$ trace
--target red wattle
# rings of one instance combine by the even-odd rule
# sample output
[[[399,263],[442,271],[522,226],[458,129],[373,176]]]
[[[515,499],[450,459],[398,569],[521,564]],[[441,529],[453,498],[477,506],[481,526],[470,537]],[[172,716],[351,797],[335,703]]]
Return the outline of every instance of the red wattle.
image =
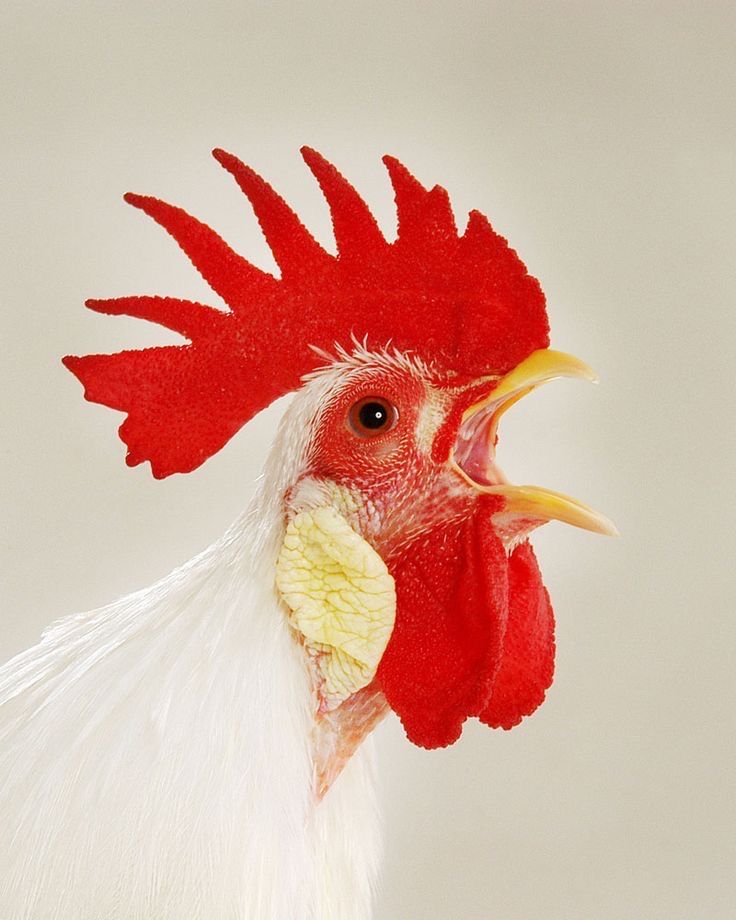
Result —
[[[497,499],[491,497],[480,499],[474,515],[459,523],[437,527],[418,538],[390,568],[396,584],[397,612],[395,627],[377,672],[377,681],[389,703],[400,718],[410,741],[420,746],[431,749],[450,745],[460,736],[465,718],[478,712],[487,704],[502,653],[508,606],[508,564],[504,547],[491,526],[490,511]]]
[[[492,727],[509,729],[518,724],[524,716],[531,715],[542,703],[553,678],[555,649],[553,613],[548,594],[543,584],[535,555],[531,546],[526,542],[515,549],[509,559],[509,610],[502,657],[489,701],[479,714],[480,720]]]

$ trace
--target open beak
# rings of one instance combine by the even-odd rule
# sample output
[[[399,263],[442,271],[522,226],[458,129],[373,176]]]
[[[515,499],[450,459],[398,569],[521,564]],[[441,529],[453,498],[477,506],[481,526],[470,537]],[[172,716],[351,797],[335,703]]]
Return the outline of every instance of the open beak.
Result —
[[[500,380],[484,398],[467,408],[463,415],[452,457],[452,464],[461,477],[478,491],[503,497],[505,501],[503,509],[498,515],[500,527],[512,536],[524,533],[550,520],[556,520],[604,535],[618,535],[616,527],[607,517],[572,498],[541,487],[510,484],[496,463],[495,452],[498,424],[501,417],[516,401],[542,384],[558,378],[569,377],[598,382],[598,376],[588,365],[573,356],[549,349],[542,349],[534,352]]]

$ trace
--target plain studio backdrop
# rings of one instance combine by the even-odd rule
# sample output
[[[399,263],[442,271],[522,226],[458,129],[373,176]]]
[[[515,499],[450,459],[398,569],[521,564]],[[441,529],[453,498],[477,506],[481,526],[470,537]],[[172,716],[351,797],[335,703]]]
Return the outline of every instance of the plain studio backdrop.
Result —
[[[153,292],[206,300],[215,297],[166,234],[120,199],[125,190],[153,194],[188,208],[259,265],[274,266],[246,201],[208,152],[223,145],[262,172],[289,200],[320,240],[332,247],[327,209],[297,150],[305,142],[324,152],[359,187],[389,235],[396,231],[392,197],[379,155],[393,152],[425,183],[447,187],[459,222],[476,206],[508,238],[547,292],[553,346],[583,357],[602,374],[599,388],[563,381],[538,392],[503,419],[499,457],[511,479],[564,490],[612,515],[623,535],[611,541],[552,523],[534,538],[558,617],[557,678],[544,707],[510,734],[469,724],[456,746],[432,754],[410,746],[393,717],[377,730],[387,846],[376,920],[683,920],[734,917],[734,550],[734,117],[734,8],[732,2],[234,2],[15,2],[3,4],[2,51],[2,589],[0,650],[3,660],[33,642],[55,617],[100,605],[160,577],[220,535],[249,498],[284,403],[263,412],[198,472],[157,482],[146,467],[126,468],[116,412],[83,402],[80,385],[61,366],[59,357],[177,340],[142,321],[97,316],[83,309],[84,298]]]

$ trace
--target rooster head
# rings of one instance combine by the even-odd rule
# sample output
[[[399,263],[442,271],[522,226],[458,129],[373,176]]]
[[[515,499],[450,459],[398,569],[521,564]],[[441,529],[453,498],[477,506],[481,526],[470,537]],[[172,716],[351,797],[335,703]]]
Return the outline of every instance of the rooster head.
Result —
[[[611,522],[575,500],[539,487],[511,485],[494,456],[500,417],[514,402],[545,382],[560,377],[597,379],[584,362],[550,349],[544,296],[517,255],[475,210],[459,233],[444,188],[425,189],[395,158],[385,158],[398,210],[398,236],[387,242],[362,198],[335,168],[310,148],[302,152],[330,207],[337,248],[334,256],[316,241],[285,202],[259,175],[223,150],[213,153],[249,198],[281,272],[278,279],[246,261],[209,228],[180,209],[153,198],[125,196],[172,235],[228,309],[165,297],[141,296],[87,302],[94,311],[147,318],[184,335],[188,344],[63,359],[84,385],[87,398],[128,414],[120,430],[130,466],[149,460],[155,477],[193,470],[224,445],[245,422],[280,395],[297,390],[302,409],[292,437],[299,445],[281,500],[283,539],[274,577],[285,608],[313,667],[317,709],[331,774],[389,706],[398,714],[411,741],[429,749],[454,743],[469,716],[495,727],[511,728],[540,706],[553,677],[554,616],[527,536],[539,525],[555,519],[600,533],[614,533]]]

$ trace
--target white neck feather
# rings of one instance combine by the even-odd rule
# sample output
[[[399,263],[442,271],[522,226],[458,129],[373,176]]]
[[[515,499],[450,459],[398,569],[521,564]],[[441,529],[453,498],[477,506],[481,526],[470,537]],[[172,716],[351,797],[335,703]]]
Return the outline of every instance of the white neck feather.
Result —
[[[153,586],[101,609],[64,619],[48,629],[41,642],[0,669],[0,915],[5,920],[292,920],[367,920],[380,849],[369,738],[319,806],[315,806],[309,739],[314,705],[303,654],[292,637],[274,587],[274,565],[283,529],[282,497],[302,463],[307,445],[307,425],[330,380],[313,380],[292,402],[252,505],[219,542]]]

